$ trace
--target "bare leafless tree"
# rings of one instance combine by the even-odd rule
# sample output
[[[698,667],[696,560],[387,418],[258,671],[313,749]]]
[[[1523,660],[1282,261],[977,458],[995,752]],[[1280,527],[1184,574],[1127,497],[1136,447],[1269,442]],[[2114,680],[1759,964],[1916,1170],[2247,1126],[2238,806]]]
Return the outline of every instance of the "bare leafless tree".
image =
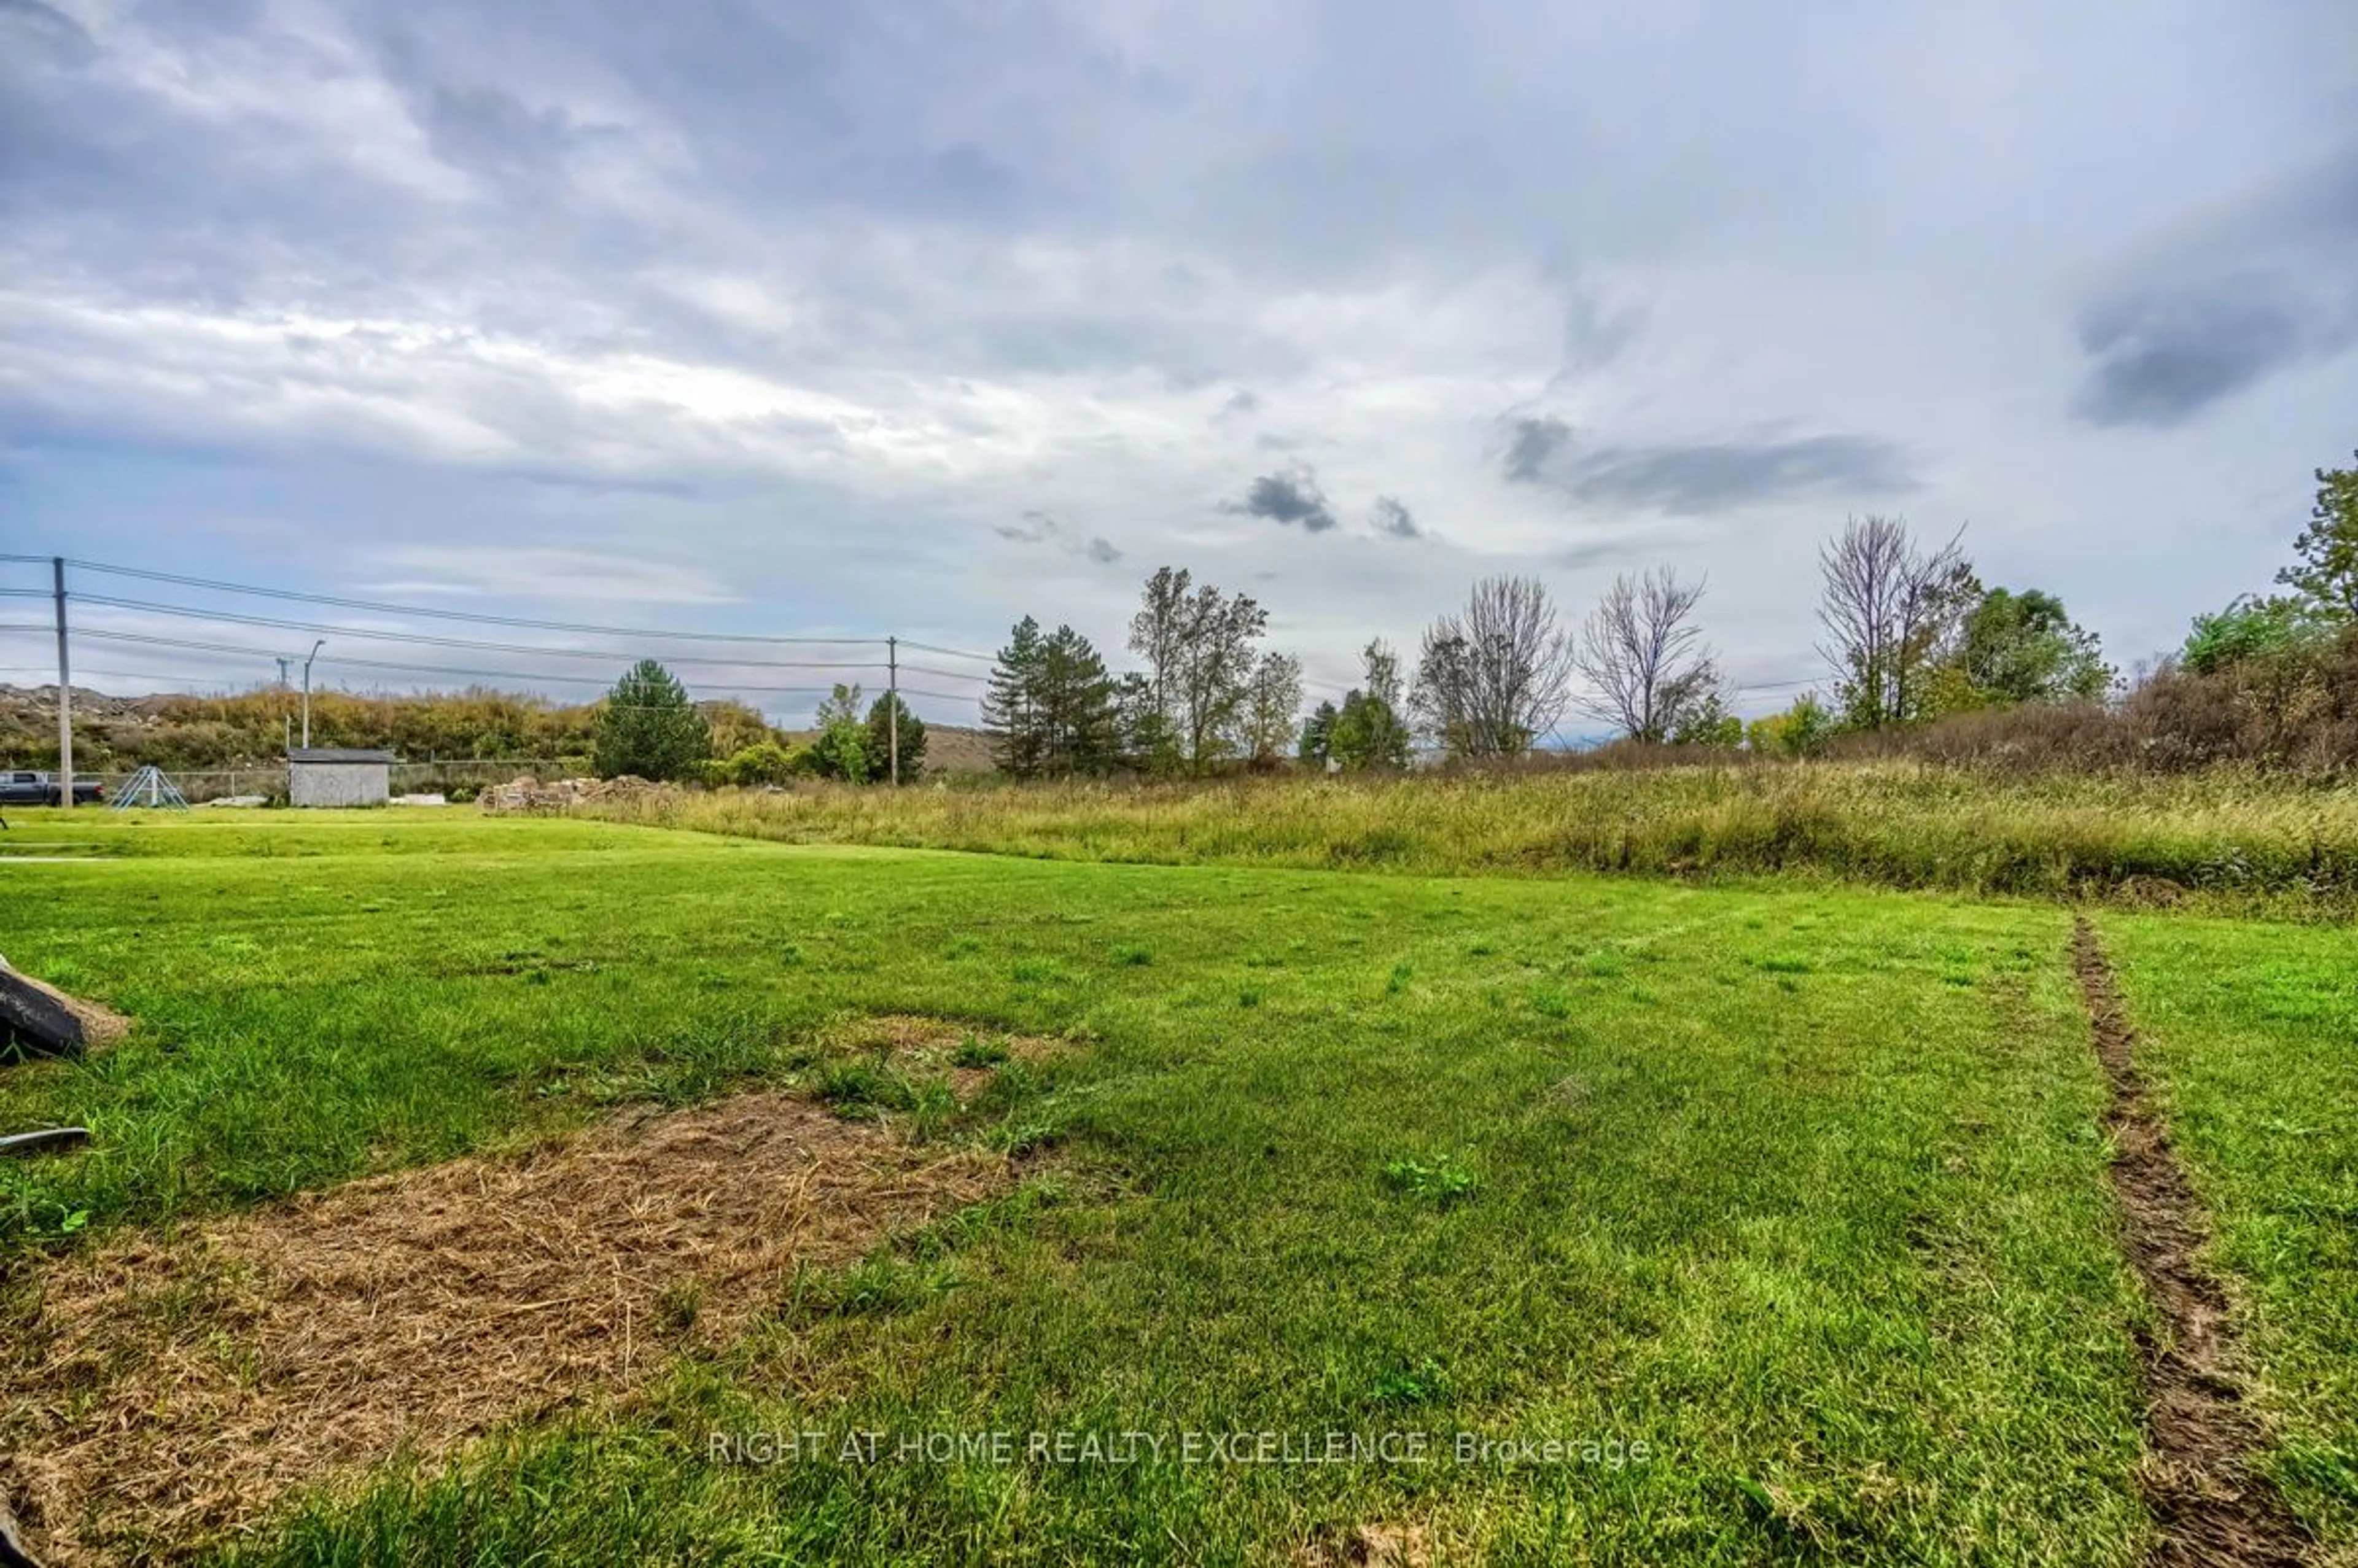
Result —
[[[1930,665],[1948,622],[1962,607],[1972,574],[1956,536],[1936,552],[1920,549],[1903,519],[1870,514],[1850,519],[1844,531],[1820,549],[1824,585],[1819,617],[1829,639],[1818,650],[1837,669],[1837,689],[1848,722],[1863,729],[1879,728],[1910,719],[1922,702],[1916,677]]]
[[[1670,568],[1656,568],[1639,577],[1618,576],[1583,625],[1574,664],[1591,689],[1575,700],[1582,709],[1618,726],[1625,736],[1648,743],[1663,743],[1679,727],[1683,717],[1717,692],[1719,682],[1714,660],[1692,618],[1705,585],[1682,585]]]
[[[1451,755],[1477,758],[1519,755],[1558,723],[1567,705],[1573,679],[1574,642],[1560,627],[1545,586],[1533,578],[1497,577],[1476,583],[1463,611],[1441,617],[1426,631],[1411,702],[1427,735]]]

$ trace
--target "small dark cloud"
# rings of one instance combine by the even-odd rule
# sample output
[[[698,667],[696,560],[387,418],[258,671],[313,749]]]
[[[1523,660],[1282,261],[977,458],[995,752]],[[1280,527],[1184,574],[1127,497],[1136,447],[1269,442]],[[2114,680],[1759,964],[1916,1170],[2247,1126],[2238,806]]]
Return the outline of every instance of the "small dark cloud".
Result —
[[[1392,496],[1381,496],[1377,499],[1371,510],[1370,522],[1376,532],[1385,536],[1401,539],[1412,539],[1424,536],[1412,514],[1401,502]]]
[[[1047,545],[1101,565],[1117,564],[1122,557],[1122,552],[1100,535],[1083,538],[1051,514],[1035,510],[1025,512],[1016,523],[993,524],[994,533],[1010,542],[1027,545]]]
[[[437,157],[449,165],[521,189],[536,189],[561,178],[566,159],[579,146],[594,138],[615,135],[614,127],[584,125],[561,108],[535,108],[504,88],[485,82],[451,80],[413,36],[396,31],[384,44],[388,78],[403,93],[411,114]]]
[[[1228,503],[1221,509],[1233,514],[1260,516],[1288,526],[1298,524],[1310,534],[1332,530],[1337,523],[1311,470],[1304,466],[1256,478],[1243,501]]]
[[[1509,482],[1541,483],[1551,458],[1571,438],[1572,427],[1565,422],[1553,416],[1543,416],[1513,420],[1504,471]]]
[[[1225,416],[1248,416],[1259,412],[1263,406],[1262,399],[1256,394],[1248,389],[1238,388],[1224,402],[1222,412]]]
[[[1916,488],[1898,448],[1877,438],[1857,435],[1828,435],[1763,440],[1574,448],[1573,427],[1559,418],[1543,416],[1512,419],[1502,471],[1508,482],[1547,486],[1580,502],[1614,507],[1643,507],[1671,514],[1701,514],[1812,492],[1859,495],[1895,493]]]

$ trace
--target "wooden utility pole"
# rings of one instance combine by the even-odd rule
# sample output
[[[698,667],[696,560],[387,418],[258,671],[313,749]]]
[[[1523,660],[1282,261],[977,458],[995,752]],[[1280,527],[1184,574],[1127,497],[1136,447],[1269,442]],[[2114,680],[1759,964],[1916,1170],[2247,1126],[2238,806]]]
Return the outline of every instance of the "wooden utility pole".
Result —
[[[900,782],[898,761],[898,738],[900,713],[900,700],[897,694],[897,636],[888,635],[888,740],[889,776],[892,786],[897,788]]]
[[[58,668],[59,747],[59,806],[70,809],[74,804],[70,677],[64,557],[53,557],[54,600]]]

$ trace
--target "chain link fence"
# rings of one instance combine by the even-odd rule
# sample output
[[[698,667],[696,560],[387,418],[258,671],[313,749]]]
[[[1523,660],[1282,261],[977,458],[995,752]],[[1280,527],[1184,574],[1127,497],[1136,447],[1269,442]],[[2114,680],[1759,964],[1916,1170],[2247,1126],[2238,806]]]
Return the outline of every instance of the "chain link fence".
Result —
[[[388,771],[392,795],[439,794],[467,800],[484,787],[528,774],[542,780],[588,776],[590,760],[588,756],[440,759],[395,762]],[[283,804],[287,793],[287,771],[283,762],[229,769],[166,771],[166,776],[192,805],[221,799],[258,799]],[[100,773],[110,801],[128,784],[135,769]],[[92,775],[77,770],[83,780]]]

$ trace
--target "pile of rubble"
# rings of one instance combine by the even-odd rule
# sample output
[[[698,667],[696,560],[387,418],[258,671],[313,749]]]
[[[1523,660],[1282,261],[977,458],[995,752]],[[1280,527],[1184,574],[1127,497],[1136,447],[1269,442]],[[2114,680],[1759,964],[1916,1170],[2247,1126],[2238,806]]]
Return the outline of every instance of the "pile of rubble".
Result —
[[[527,774],[508,783],[486,787],[477,798],[481,810],[490,814],[524,813],[561,813],[578,805],[659,793],[667,786],[629,774],[608,780],[590,778],[568,778],[542,782]]]

